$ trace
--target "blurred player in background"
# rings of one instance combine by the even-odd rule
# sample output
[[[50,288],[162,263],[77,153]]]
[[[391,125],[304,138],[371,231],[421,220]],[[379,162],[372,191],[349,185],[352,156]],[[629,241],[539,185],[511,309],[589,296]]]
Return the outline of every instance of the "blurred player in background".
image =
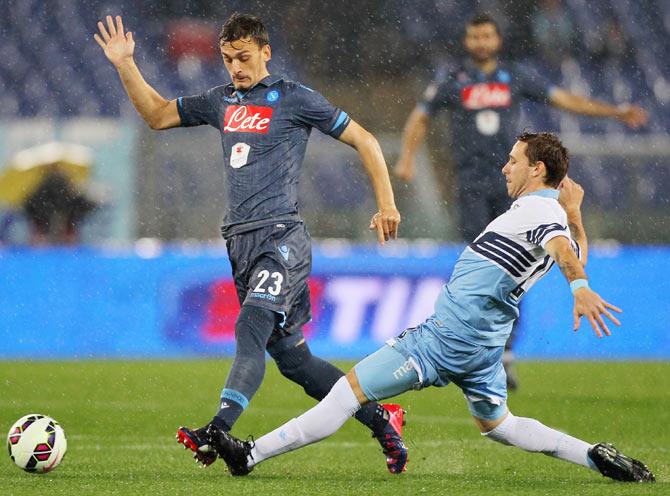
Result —
[[[515,199],[510,209],[490,223],[459,257],[449,282],[437,298],[434,314],[417,327],[407,330],[355,366],[318,405],[256,441],[243,442],[222,431],[212,433],[212,440],[233,475],[245,475],[264,460],[320,440],[334,433],[363,405],[411,390],[433,386],[442,387],[452,382],[462,389],[475,423],[483,435],[492,440],[531,452],[542,453],[589,468],[613,479],[634,482],[654,482],[654,476],[644,464],[626,456],[607,443],[593,445],[548,427],[533,419],[515,416],[508,410],[505,374],[502,363],[503,348],[518,313],[519,299],[556,263],[569,283],[574,297],[574,329],[578,330],[581,316],[586,317],[599,337],[611,334],[603,317],[620,324],[610,311],[622,311],[605,301],[589,287],[584,268],[587,255],[587,240],[581,219],[582,188],[567,177],[568,155],[558,138],[550,133],[527,133],[518,137],[502,170],[509,196]]]
[[[310,131],[315,128],[355,148],[370,178],[375,193],[378,211],[372,218],[370,228],[376,231],[380,243],[396,238],[400,216],[396,208],[387,168],[377,139],[313,89],[269,73],[266,64],[272,57],[266,28],[257,17],[235,13],[227,20],[220,34],[219,48],[233,83],[213,88],[199,95],[166,100],[144,80],[133,59],[135,43],[131,32],[125,32],[120,15],[99,23],[95,39],[116,69],[135,108],[153,130],[209,124],[221,131],[228,204],[222,232],[226,242],[241,309],[235,326],[236,346],[235,359],[221,395],[220,408],[210,423],[199,429],[179,428],[177,440],[192,450],[197,461],[205,465],[213,464],[218,454],[210,447],[209,430],[229,431],[259,388],[264,377],[266,349],[276,362],[282,374],[303,387],[307,394],[320,401],[344,373],[331,364],[312,355],[302,333],[302,326],[311,319],[308,279],[311,268],[311,240],[298,212],[298,190],[299,176]],[[356,418],[370,428],[382,447],[390,472],[399,473],[405,469],[407,452],[401,437],[403,411],[398,406],[370,403],[357,414]]]
[[[408,182],[412,181],[415,175],[415,156],[426,135],[431,118],[442,109],[448,109],[453,137],[451,150],[454,158],[457,182],[458,228],[462,240],[470,241],[493,219],[505,211],[509,205],[509,199],[498,177],[498,164],[504,163],[518,128],[524,127],[519,120],[522,99],[548,103],[562,110],[582,115],[620,119],[633,129],[646,124],[647,116],[644,110],[637,106],[615,106],[572,94],[548,82],[529,67],[516,63],[502,63],[498,58],[503,41],[498,25],[488,14],[478,14],[465,25],[464,46],[468,56],[457,70],[452,72],[442,81],[432,83],[424,92],[423,99],[411,113],[404,127],[400,157],[394,171],[396,176]],[[513,359],[511,348],[514,340],[514,331],[507,344],[505,362],[509,389],[517,389],[517,378],[511,366]],[[445,171],[436,166],[438,177]]]

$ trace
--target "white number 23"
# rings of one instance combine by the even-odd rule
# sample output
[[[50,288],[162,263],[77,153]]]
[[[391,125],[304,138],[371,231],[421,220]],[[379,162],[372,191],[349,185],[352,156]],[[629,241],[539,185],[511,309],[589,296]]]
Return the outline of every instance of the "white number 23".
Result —
[[[266,287],[264,287],[266,281],[270,278],[273,280],[274,284],[267,288],[267,292],[272,295],[277,296],[281,290],[281,286],[283,282],[283,275],[278,272],[273,272],[272,274],[267,270],[261,270],[257,276],[260,280],[257,285],[252,292],[262,293],[266,293]]]

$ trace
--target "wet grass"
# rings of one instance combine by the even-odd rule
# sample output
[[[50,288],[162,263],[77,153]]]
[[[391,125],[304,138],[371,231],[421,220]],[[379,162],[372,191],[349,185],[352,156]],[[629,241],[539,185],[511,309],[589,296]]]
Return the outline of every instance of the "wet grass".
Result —
[[[585,495],[624,494],[670,494],[670,363],[593,362],[523,363],[519,366],[521,389],[510,397],[509,405],[516,415],[533,416],[548,424],[592,442],[607,440],[628,453],[647,462],[659,479],[656,485],[627,485],[613,482],[583,468],[483,440],[471,422],[461,394],[455,387],[408,393],[398,398],[410,413],[405,432],[410,451],[408,472],[398,477],[387,474],[379,448],[363,427],[352,421],[327,441],[263,463],[247,478],[231,478],[220,462],[201,470],[174,441],[174,431],[180,424],[201,425],[212,416],[230,361],[0,362],[0,429],[3,435],[17,418],[31,411],[51,415],[59,421],[69,436],[69,450],[61,467],[46,475],[32,475],[16,469],[6,454],[0,457],[0,495],[91,494],[202,494],[265,495],[427,494],[472,495],[576,494]],[[233,431],[239,436],[260,435],[314,404],[298,387],[285,381],[270,363],[264,385]]]

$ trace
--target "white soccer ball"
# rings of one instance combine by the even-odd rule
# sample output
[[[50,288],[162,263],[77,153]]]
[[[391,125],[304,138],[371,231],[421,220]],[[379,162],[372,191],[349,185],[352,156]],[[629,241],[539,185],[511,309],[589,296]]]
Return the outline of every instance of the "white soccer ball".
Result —
[[[67,439],[64,431],[55,420],[47,416],[39,414],[29,414],[19,419],[10,429],[7,438],[7,443],[11,459],[18,467],[28,472],[46,473],[54,469],[60,464],[67,449]]]

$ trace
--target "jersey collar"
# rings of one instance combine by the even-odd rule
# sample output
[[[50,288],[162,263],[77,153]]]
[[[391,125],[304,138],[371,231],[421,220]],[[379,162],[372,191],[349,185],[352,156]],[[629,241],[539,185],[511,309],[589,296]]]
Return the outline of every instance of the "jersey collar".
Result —
[[[239,103],[255,89],[260,86],[268,87],[274,84],[279,81],[283,80],[283,77],[275,75],[268,75],[257,83],[253,87],[249,89],[244,91],[236,90],[232,82],[225,86],[229,97],[235,99],[235,97]]]
[[[498,72],[500,69],[500,62],[497,58],[496,61],[497,65],[493,72],[489,73],[485,73],[480,70],[471,58],[465,58],[464,66],[466,71],[472,79],[479,81],[486,81],[492,79],[496,79]]]
[[[543,189],[529,193],[523,196],[538,196],[558,200],[559,196],[559,191],[556,189],[550,188],[546,188],[548,189]]]
[[[268,87],[283,79],[281,76],[270,74],[258,82],[256,86],[262,85],[266,87]]]

